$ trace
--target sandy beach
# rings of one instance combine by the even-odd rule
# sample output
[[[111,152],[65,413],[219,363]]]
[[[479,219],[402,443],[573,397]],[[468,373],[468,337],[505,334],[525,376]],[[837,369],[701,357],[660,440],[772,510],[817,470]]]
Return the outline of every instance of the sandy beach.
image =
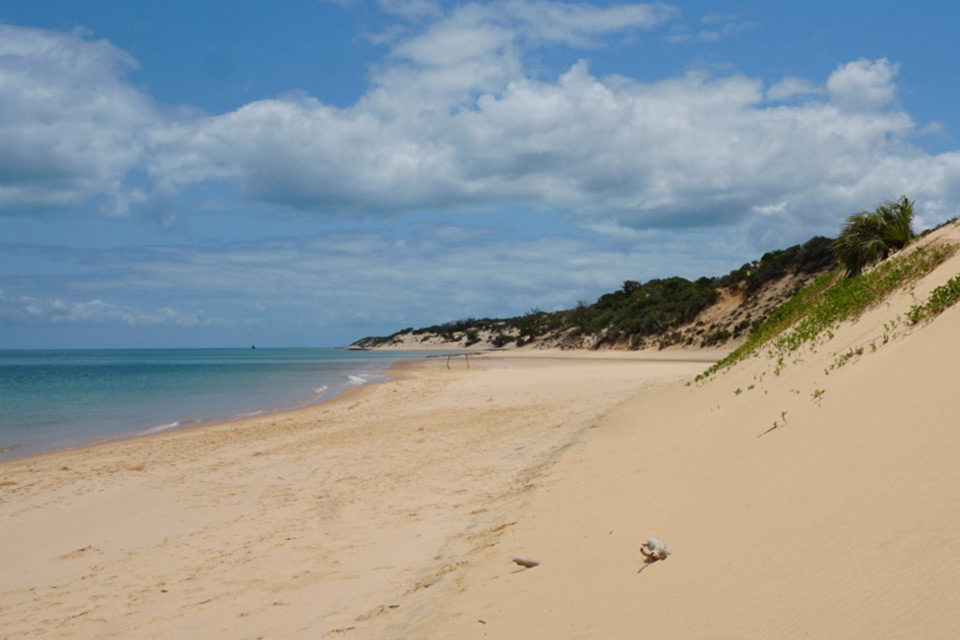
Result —
[[[416,596],[459,574],[479,551],[495,543],[512,526],[539,479],[611,408],[646,386],[690,377],[707,366],[699,353],[691,363],[673,356],[661,362],[630,358],[536,353],[536,357],[470,358],[470,369],[463,358],[438,359],[393,370],[394,381],[352,391],[332,401],[298,411],[17,460],[0,466],[3,537],[0,585],[0,637],[141,638],[313,638],[336,632],[374,638],[383,622],[412,619],[420,608]]]
[[[960,271],[957,255],[924,279],[834,331],[832,340],[799,350],[782,364],[761,354],[704,382],[691,382],[718,353],[515,352],[434,360],[393,370],[395,380],[355,390],[329,402],[293,412],[35,457],[1,464],[0,638],[739,638],[960,638],[960,438],[957,426],[956,362],[960,362],[960,308],[951,308],[927,325],[910,327],[902,319],[911,305]],[[675,550],[668,559],[645,565],[639,545],[653,536]],[[529,569],[511,562],[515,556],[540,563]]]
[[[903,320],[909,308],[960,271],[956,256],[914,286],[898,292],[854,321],[836,327],[831,340],[800,350],[784,363],[762,354],[701,384],[650,386],[610,410],[559,463],[542,476],[522,518],[460,578],[441,587],[423,606],[428,615],[396,633],[386,627],[370,637],[449,638],[858,638],[957,638],[960,632],[960,438],[956,427],[960,308],[951,308],[928,325],[911,327]],[[664,561],[645,564],[638,547],[651,536],[667,542],[675,553]],[[541,565],[524,570],[508,562],[511,554],[537,560]],[[958,238],[956,225],[926,239]]]
[[[0,0],[0,640],[960,640],[960,80],[960,3],[581,0],[331,0],[212,2]]]

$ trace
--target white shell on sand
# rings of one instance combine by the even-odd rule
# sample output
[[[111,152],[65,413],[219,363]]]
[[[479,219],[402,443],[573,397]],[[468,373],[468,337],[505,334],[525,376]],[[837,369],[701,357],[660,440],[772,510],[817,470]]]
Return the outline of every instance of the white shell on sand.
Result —
[[[673,553],[673,550],[665,543],[655,538],[651,538],[641,545],[641,552],[646,558],[654,560],[661,560],[665,559]]]

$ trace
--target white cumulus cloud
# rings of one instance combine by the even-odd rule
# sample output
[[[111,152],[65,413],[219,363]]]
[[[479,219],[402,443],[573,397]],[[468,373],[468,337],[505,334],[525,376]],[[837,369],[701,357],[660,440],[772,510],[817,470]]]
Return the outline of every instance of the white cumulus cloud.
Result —
[[[816,224],[904,193],[917,200],[922,211],[946,212],[960,204],[960,152],[926,153],[912,141],[928,128],[916,124],[897,102],[897,65],[885,59],[841,63],[826,79],[787,78],[769,87],[755,77],[694,72],[653,81],[596,76],[584,60],[551,77],[527,68],[524,53],[540,45],[598,46],[611,34],[656,28],[669,22],[674,11],[661,4],[592,5],[531,0],[504,0],[492,3],[467,3],[446,11],[431,3],[389,3],[393,10],[410,18],[382,61],[371,69],[370,89],[355,104],[341,109],[303,93],[252,102],[226,114],[165,119],[123,77],[136,63],[108,43],[70,34],[4,27],[0,79],[14,90],[0,93],[0,210],[74,204],[85,198],[107,198],[116,212],[160,211],[191,185],[217,182],[237,185],[245,200],[327,216],[388,215],[419,210],[480,211],[509,205],[566,211],[588,225],[605,221],[636,228],[696,227],[739,224],[760,226]]]
[[[852,109],[879,109],[889,106],[896,99],[896,88],[894,80],[899,70],[898,65],[892,64],[885,58],[875,60],[860,59],[856,61],[843,64],[832,73],[827,82],[827,87],[832,102],[840,106]]]
[[[103,40],[93,40],[78,32],[63,34],[36,29],[0,25],[0,212],[75,206],[90,197],[119,195],[125,177],[143,159],[145,130],[157,124],[157,114],[150,100],[126,81],[126,75],[137,66],[130,56]]]
[[[795,105],[769,105],[762,81],[743,76],[715,77],[698,72],[646,84],[623,78],[596,78],[582,61],[552,81],[535,79],[498,67],[503,77],[457,74],[452,85],[474,77],[499,86],[466,99],[463,85],[446,94],[434,86],[408,93],[421,81],[451,87],[431,69],[415,75],[403,91],[380,85],[353,108],[337,109],[305,96],[252,103],[234,112],[171,129],[154,173],[180,183],[213,179],[236,181],[250,199],[328,214],[391,213],[423,209],[457,210],[519,204],[572,211],[586,217],[615,215],[624,225],[663,227],[731,224],[761,213],[765,218],[811,218],[815,223],[905,192],[923,202],[954,198],[960,181],[960,158],[957,153],[927,155],[909,142],[918,129],[908,114],[890,104],[896,92],[887,62],[845,65],[828,78],[829,96]],[[869,108],[856,109],[842,87],[850,87],[851,69],[866,70],[873,81]],[[780,98],[810,87],[795,81],[792,88],[777,84]],[[448,101],[415,103],[415,95],[441,95]]]
[[[826,93],[826,89],[807,79],[795,77],[787,77],[773,85],[767,91],[767,99],[773,101],[782,101],[791,99],[801,95],[807,97]]]

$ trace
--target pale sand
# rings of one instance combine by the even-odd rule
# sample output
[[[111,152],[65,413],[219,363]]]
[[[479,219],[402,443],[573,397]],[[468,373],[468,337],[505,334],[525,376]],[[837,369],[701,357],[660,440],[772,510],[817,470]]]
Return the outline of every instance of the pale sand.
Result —
[[[406,369],[394,381],[357,390],[328,403],[293,412],[40,456],[0,465],[0,638],[315,638],[350,633],[357,637],[377,637],[380,621],[405,620],[417,612],[418,596],[457,574],[471,558],[513,526],[538,477],[608,409],[653,381],[688,378],[707,366],[701,362],[645,362],[617,355],[580,361],[555,358],[480,360],[438,359]]]
[[[594,354],[503,355],[464,359],[438,359],[393,381],[305,411],[170,434],[1,465],[0,637],[143,638],[457,638],[952,639],[960,637],[960,409],[960,308],[954,307],[923,328],[890,325],[915,301],[907,291],[837,330],[832,341],[778,363],[757,357],[703,385],[682,383],[707,365],[701,362],[646,362]],[[650,536],[666,541],[676,552],[664,561],[644,566],[638,547]],[[960,270],[959,255],[915,287],[916,300]],[[840,353],[864,345],[863,354],[830,371]],[[525,570],[510,561],[516,555],[541,563]],[[938,235],[960,236],[956,225]]]
[[[401,626],[384,626],[369,637],[442,638],[674,638],[746,639],[803,638],[869,639],[886,638],[960,639],[960,370],[960,307],[953,307],[926,327],[909,328],[897,320],[932,288],[960,272],[958,255],[924,280],[838,330],[832,341],[788,359],[777,374],[775,360],[753,359],[703,385],[649,388],[614,409],[542,478],[523,514],[493,547],[471,561],[471,567],[423,599],[424,615]],[[669,559],[644,566],[638,547],[649,537],[661,538],[675,550]],[[515,555],[541,562],[535,569],[521,569],[508,560]],[[862,345],[864,353],[831,370],[841,354]],[[955,225],[932,237],[960,238]]]

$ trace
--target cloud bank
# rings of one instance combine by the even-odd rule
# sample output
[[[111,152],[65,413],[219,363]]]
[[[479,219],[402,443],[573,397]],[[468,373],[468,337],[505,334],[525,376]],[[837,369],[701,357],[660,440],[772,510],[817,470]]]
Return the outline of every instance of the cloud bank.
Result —
[[[193,313],[189,313],[166,307],[147,310],[124,305],[109,303],[99,299],[91,299],[83,301],[73,301],[58,299],[44,299],[28,296],[22,296],[16,300],[0,300],[0,311],[10,319],[26,319],[33,323],[42,324],[83,324],[141,326],[162,325],[174,325],[182,327],[191,327],[203,324],[212,324]]]
[[[399,29],[380,36],[389,51],[371,70],[369,90],[353,105],[339,109],[304,93],[251,102],[229,113],[185,116],[162,110],[127,80],[137,63],[113,45],[78,33],[64,34],[5,26],[0,31],[0,212],[13,213],[96,205],[100,211],[124,215],[160,210],[193,186],[214,183],[235,184],[246,201],[324,216],[391,215],[414,211],[483,211],[511,205],[568,212],[585,225],[643,229],[820,224],[883,199],[908,194],[932,220],[947,214],[960,203],[960,152],[927,154],[913,141],[922,130],[897,102],[897,64],[885,59],[849,61],[822,79],[786,77],[771,85],[744,75],[718,76],[696,71],[647,83],[621,76],[596,77],[585,59],[551,77],[530,68],[526,54],[539,47],[559,46],[586,49],[603,46],[614,36],[667,37],[675,11],[663,4],[593,5],[539,1],[510,0],[492,3],[468,3],[447,11],[429,3],[393,3]]]

